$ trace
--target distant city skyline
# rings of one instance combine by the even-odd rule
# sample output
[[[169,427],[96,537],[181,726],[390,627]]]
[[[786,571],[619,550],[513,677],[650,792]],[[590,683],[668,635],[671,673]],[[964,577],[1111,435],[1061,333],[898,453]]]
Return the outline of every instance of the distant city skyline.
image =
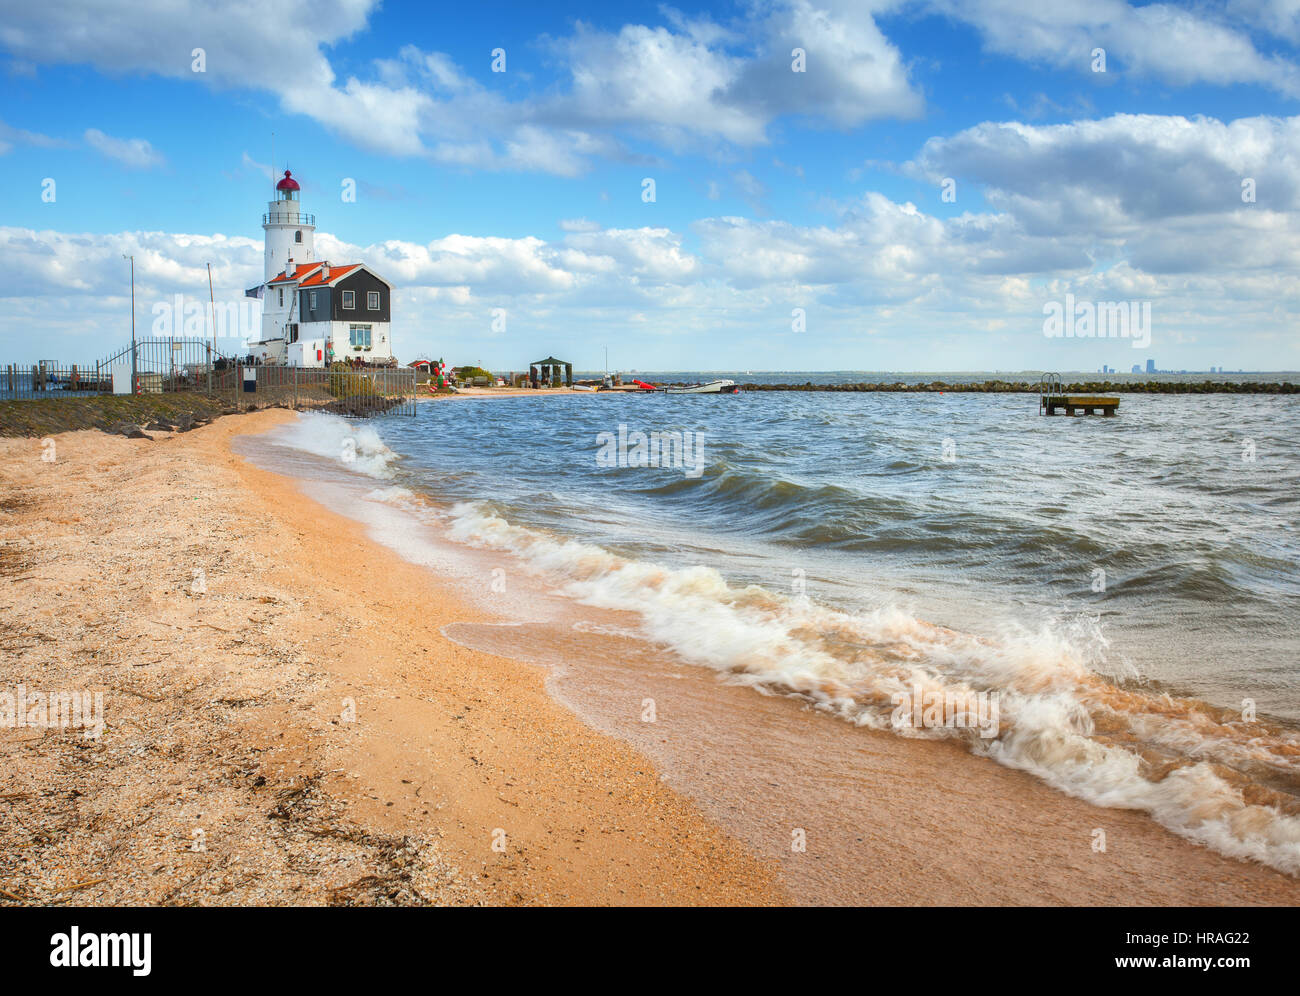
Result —
[[[1017,0],[693,4],[573,3],[562,12],[486,2],[470,10],[359,0],[335,7],[291,0],[276,7],[285,32],[269,32],[263,8],[124,5],[110,17],[74,0],[9,8],[0,46],[7,100],[0,111],[1,261],[8,277],[0,359],[88,361],[130,340],[129,254],[135,258],[136,326],[145,334],[175,294],[207,308],[209,262],[217,306],[234,304],[262,275],[262,220],[274,173],[291,167],[316,222],[319,257],[366,264],[392,282],[392,336],[399,358],[427,355],[508,370],[550,353],[586,369],[635,369],[926,370],[1147,368],[1152,355],[1172,369],[1300,369],[1300,10],[1286,3],[1056,6]],[[1150,319],[1149,343],[1139,343],[1116,319]]]

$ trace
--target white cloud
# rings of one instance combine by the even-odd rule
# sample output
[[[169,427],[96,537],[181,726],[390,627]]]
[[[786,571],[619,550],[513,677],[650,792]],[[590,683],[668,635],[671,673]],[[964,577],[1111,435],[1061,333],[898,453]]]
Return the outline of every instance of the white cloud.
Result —
[[[1125,72],[1161,79],[1179,85],[1206,83],[1221,85],[1244,83],[1266,86],[1290,97],[1300,96],[1300,68],[1292,61],[1259,51],[1251,40],[1252,15],[1268,16],[1272,31],[1284,35],[1297,29],[1295,5],[1284,0],[1264,0],[1233,5],[1226,9],[1199,5],[1190,9],[1160,2],[1136,6],[1119,0],[948,0],[923,0],[924,5],[953,19],[972,24],[981,34],[988,50],[1088,73],[1094,47],[1106,49],[1108,73]]]
[[[164,160],[148,141],[141,138],[123,139],[112,137],[97,129],[92,128],[85,131],[84,138],[88,144],[105,156],[133,168],[147,168],[162,165]]]
[[[614,127],[635,126],[653,130],[661,140],[677,146],[690,139],[718,140],[746,146],[764,143],[770,123],[781,115],[803,115],[848,128],[874,118],[917,116],[924,103],[910,82],[898,50],[883,36],[866,8],[852,4],[815,7],[806,0],[754,5],[732,31],[705,21],[687,21],[678,13],[669,18],[676,29],[625,24],[618,32],[604,32],[579,23],[573,35],[552,44],[567,62],[572,84],[570,91],[553,100],[545,111],[553,117]],[[804,49],[803,71],[793,71],[793,49]]]
[[[1026,236],[1085,247],[1109,242],[1111,252],[1130,252],[1133,264],[1158,272],[1289,266],[1297,263],[1300,209],[1300,118],[1249,117],[1227,123],[1204,117],[1117,115],[1105,119],[1047,126],[987,122],[949,137],[931,138],[905,170],[937,185],[944,176],[956,178],[959,205],[966,185],[982,190],[987,202],[1013,219]],[[1243,202],[1243,180],[1253,185],[1254,203]]]
[[[0,155],[8,154],[16,145],[28,145],[37,147],[50,148],[61,147],[68,144],[60,140],[38,133],[12,127],[0,120]]]
[[[480,84],[444,53],[405,46],[393,58],[375,60],[369,79],[358,73],[340,80],[325,52],[366,28],[375,0],[286,0],[276,6],[276,21],[294,26],[292,31],[268,31],[265,6],[246,1],[210,7],[177,5],[167,0],[143,0],[115,10],[111,18],[86,10],[85,0],[51,0],[6,12],[0,45],[15,58],[37,64],[89,64],[109,74],[146,73],[274,94],[284,110],[308,116],[360,147],[401,156],[427,156],[441,163],[469,168],[539,171],[572,177],[585,170],[592,157],[630,160],[623,138],[633,135],[676,145],[687,140],[750,146],[766,142],[769,125],[782,115],[802,115],[846,128],[873,118],[916,115],[922,106],[896,48],[885,39],[867,12],[849,5],[815,9],[807,0],[777,0],[748,8],[730,27],[664,10],[667,25],[629,24],[612,33],[579,24],[572,35],[549,43],[567,62],[567,86],[538,99],[511,100]],[[808,72],[791,73],[789,51],[794,43],[808,49]],[[193,49],[204,49],[205,72],[193,72]]]

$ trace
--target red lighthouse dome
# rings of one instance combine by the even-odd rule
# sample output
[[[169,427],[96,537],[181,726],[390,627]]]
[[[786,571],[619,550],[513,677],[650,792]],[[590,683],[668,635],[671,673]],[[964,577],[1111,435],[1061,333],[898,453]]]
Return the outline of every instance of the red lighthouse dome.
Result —
[[[276,190],[281,191],[299,191],[300,187],[297,181],[292,178],[291,171],[286,169],[284,173],[284,177],[277,183]]]

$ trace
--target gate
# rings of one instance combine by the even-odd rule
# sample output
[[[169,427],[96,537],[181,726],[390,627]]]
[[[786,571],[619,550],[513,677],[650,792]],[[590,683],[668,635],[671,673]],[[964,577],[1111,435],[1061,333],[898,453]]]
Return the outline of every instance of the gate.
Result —
[[[131,393],[149,394],[182,391],[200,391],[211,394],[217,385],[213,376],[236,362],[214,349],[211,342],[205,339],[160,338],[138,340],[133,346],[129,345],[100,363],[99,368],[106,372],[110,382],[115,368],[120,374],[128,368],[134,381]]]

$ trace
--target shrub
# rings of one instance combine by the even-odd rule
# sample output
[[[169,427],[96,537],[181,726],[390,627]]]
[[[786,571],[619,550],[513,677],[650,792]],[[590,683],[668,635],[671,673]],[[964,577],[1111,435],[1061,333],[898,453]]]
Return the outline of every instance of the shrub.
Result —
[[[336,398],[376,397],[382,394],[371,377],[367,376],[365,371],[354,368],[345,363],[336,362],[330,366],[329,391]]]

